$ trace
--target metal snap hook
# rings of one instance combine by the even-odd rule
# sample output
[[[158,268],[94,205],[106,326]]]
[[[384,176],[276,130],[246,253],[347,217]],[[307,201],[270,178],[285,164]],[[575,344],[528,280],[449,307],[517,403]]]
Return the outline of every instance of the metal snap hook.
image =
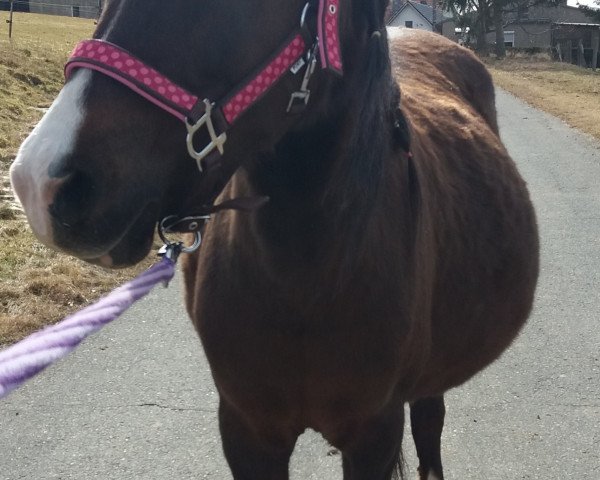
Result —
[[[178,217],[170,216],[164,218],[160,223],[158,230],[158,234],[161,240],[165,243],[159,250],[158,255],[168,258],[174,262],[176,262],[181,253],[192,253],[198,250],[202,242],[202,237],[199,231],[194,232],[194,240],[192,244],[187,246],[182,242],[173,242],[166,237],[167,230],[165,224]]]

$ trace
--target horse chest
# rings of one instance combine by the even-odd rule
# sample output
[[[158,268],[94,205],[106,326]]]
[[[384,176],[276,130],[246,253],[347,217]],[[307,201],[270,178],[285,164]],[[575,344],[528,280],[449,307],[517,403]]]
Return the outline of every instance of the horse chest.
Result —
[[[265,415],[264,405],[272,406],[267,411],[281,421],[290,415],[302,417],[301,424],[319,424],[319,418],[331,418],[336,411],[357,412],[375,412],[388,400],[415,350],[406,347],[412,340],[405,312],[397,300],[384,301],[359,282],[354,287],[354,294],[320,295],[316,284],[298,285],[294,294],[282,286],[266,285],[264,279],[245,283],[245,288],[224,272],[218,273],[205,264],[198,269],[213,272],[210,276],[201,275],[189,288],[194,291],[195,302],[191,315],[200,335],[220,393],[232,403],[257,415]],[[207,256],[209,264],[217,260],[218,256]]]

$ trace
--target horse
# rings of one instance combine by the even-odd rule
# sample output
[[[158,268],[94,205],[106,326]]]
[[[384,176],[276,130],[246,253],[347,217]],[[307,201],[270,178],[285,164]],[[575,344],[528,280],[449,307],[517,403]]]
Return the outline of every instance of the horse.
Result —
[[[444,392],[463,383],[498,358],[516,337],[531,311],[538,272],[539,246],[535,215],[526,186],[499,137],[492,79],[482,63],[468,50],[436,34],[407,29],[385,30],[386,0],[298,0],[202,1],[108,0],[93,38],[78,47],[67,66],[68,81],[47,113],[20,148],[10,176],[33,231],[43,243],[91,263],[113,268],[135,265],[150,252],[157,224],[204,239],[199,251],[182,256],[187,311],[201,339],[219,395],[218,419],[224,453],[235,479],[287,480],[289,459],[298,436],[310,427],[341,452],[344,480],[385,480],[402,474],[402,444],[406,403],[419,461],[419,479],[443,479],[440,441],[445,417]]]

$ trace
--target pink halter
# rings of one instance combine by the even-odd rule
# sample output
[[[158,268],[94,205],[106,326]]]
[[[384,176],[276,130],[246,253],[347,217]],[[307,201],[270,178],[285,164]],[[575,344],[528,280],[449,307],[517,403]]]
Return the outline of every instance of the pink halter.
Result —
[[[232,124],[288,72],[296,74],[306,65],[301,91],[293,93],[288,111],[299,98],[306,105],[309,93],[306,88],[316,60],[309,35],[303,21],[309,2],[303,12],[301,28],[292,33],[279,49],[267,60],[247,82],[243,83],[222,99],[216,102],[194,95],[122,48],[103,40],[84,40],[76,46],[65,67],[65,75],[68,80],[76,68],[86,68],[100,72],[114,79],[185,123],[188,129],[188,152],[198,163],[199,169],[203,169],[202,160],[216,149],[222,154],[227,131]],[[339,42],[339,0],[319,0],[318,19],[318,38],[314,40],[318,48],[322,68],[342,74],[341,49]],[[198,152],[193,145],[194,134],[203,126],[207,128],[211,141],[204,149]],[[222,132],[218,135],[216,126]]]

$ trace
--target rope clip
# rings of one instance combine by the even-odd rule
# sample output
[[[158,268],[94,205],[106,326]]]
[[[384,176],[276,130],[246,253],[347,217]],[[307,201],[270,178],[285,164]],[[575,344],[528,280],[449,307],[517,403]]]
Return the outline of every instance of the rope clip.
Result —
[[[161,240],[165,244],[158,250],[158,256],[169,259],[175,264],[177,261],[181,253],[192,253],[198,250],[202,242],[202,237],[199,231],[194,232],[194,241],[191,246],[186,246],[183,242],[179,241],[174,242],[167,238],[166,234],[171,232],[166,224],[172,224],[174,219],[177,218],[173,216],[170,216],[163,219],[160,223],[158,231],[158,234]],[[165,282],[163,286],[168,287],[168,282]]]

